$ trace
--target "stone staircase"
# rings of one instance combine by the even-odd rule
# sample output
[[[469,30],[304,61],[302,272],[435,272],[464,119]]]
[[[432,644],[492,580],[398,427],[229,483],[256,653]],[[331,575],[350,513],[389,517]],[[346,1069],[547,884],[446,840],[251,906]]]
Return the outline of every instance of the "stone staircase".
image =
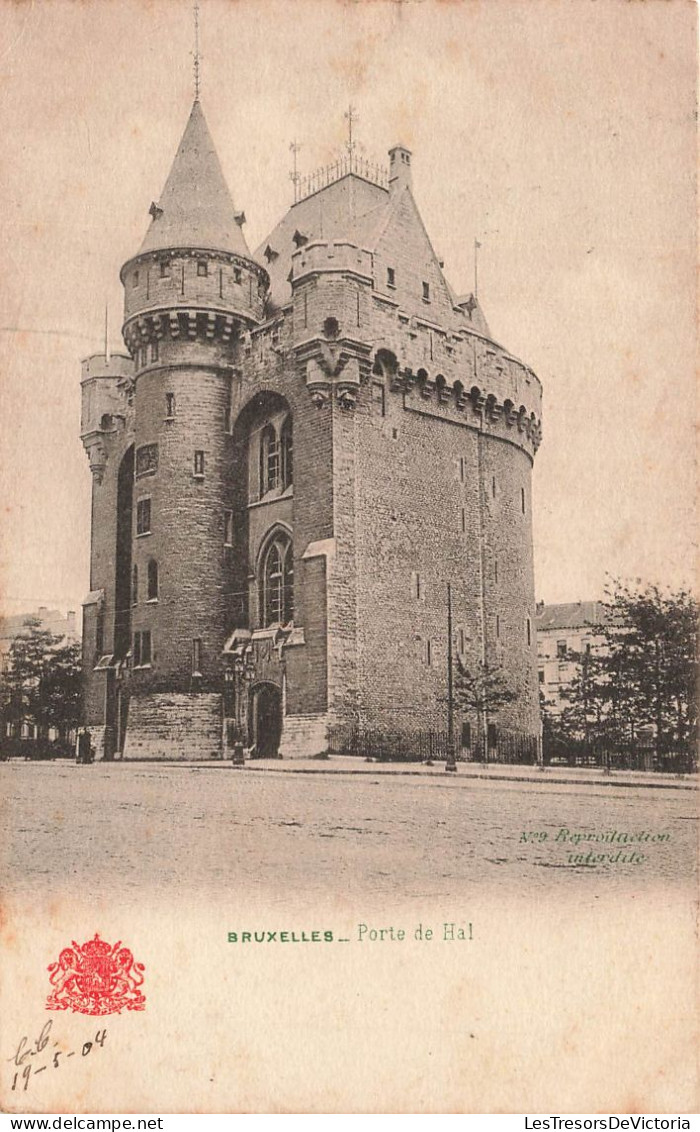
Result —
[[[124,759],[160,759],[192,761],[222,758],[222,708],[221,695],[214,693],[147,693],[140,696],[131,695],[124,751]]]
[[[323,713],[291,716],[284,717],[279,753],[282,758],[306,758],[326,751],[328,743],[327,736],[328,716]]]

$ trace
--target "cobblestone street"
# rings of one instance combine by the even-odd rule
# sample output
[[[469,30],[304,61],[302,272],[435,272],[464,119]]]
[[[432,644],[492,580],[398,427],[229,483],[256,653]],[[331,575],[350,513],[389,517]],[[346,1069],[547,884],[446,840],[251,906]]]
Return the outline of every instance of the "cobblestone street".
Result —
[[[583,786],[549,783],[491,782],[437,776],[420,780],[402,775],[274,774],[251,768],[98,764],[83,769],[67,763],[41,764],[14,762],[0,767],[5,803],[3,809],[6,891],[45,892],[70,888],[88,898],[93,890],[126,897],[151,886],[156,892],[248,892],[274,899],[277,893],[294,893],[296,906],[339,895],[379,901],[477,896],[481,890],[506,894],[570,895],[583,903],[614,892],[693,891],[697,810],[694,791]],[[649,839],[629,844],[602,840],[610,831],[628,835],[649,834]],[[614,859],[591,864],[573,863],[573,856],[591,852]],[[602,835],[601,840],[576,843],[561,831]]]

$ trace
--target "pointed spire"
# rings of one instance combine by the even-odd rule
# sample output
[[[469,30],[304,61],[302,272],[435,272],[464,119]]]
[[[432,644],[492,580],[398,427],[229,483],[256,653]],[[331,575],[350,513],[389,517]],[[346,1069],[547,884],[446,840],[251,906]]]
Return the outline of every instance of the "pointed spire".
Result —
[[[201,63],[199,45],[199,7],[198,0],[195,0],[194,8],[193,12],[194,16],[194,33],[195,43],[193,55],[194,73],[194,90],[195,102],[198,102],[200,97],[200,83],[201,79],[200,70]]]
[[[195,100],[191,113],[162,194],[158,202],[151,206],[152,221],[139,253],[176,248],[197,248],[227,251],[251,258],[233,203],[199,100]]]

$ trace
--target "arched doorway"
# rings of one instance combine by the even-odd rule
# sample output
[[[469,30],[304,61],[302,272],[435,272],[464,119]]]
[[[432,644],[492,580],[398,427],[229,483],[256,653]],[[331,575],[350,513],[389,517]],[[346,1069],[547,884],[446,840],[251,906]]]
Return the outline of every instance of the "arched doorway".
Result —
[[[278,757],[282,728],[282,702],[280,689],[275,685],[266,683],[259,685],[252,690],[252,703],[251,722],[252,728],[251,745],[254,745],[257,757],[264,758]]]

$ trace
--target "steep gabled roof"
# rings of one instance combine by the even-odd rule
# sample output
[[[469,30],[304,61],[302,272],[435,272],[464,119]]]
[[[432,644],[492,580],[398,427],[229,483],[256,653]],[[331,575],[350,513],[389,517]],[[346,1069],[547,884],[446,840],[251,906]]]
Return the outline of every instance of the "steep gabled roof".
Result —
[[[349,173],[293,205],[255,252],[255,257],[266,269],[270,277],[272,305],[278,310],[291,299],[290,274],[293,254],[302,244],[320,239],[336,240],[346,239],[371,252],[376,252],[402,206],[408,209],[414,225],[418,226],[424,237],[426,246],[434,263],[436,275],[448,293],[452,307],[466,303],[464,314],[476,332],[490,338],[490,332],[481,307],[473,297],[457,298],[444,275],[410,189],[404,186],[392,192],[354,173]]]
[[[613,620],[608,610],[602,603],[595,601],[584,601],[582,602],[545,605],[538,607],[536,615],[536,627],[538,631],[588,628],[592,626],[611,623]]]
[[[179,248],[198,248],[227,251],[250,257],[229,190],[199,101],[195,101],[160,199],[152,209],[152,220],[139,253]]]
[[[389,206],[389,195],[388,191],[354,174],[348,174],[292,206],[256,251],[255,257],[268,271],[271,282],[271,296],[274,304],[281,308],[291,297],[291,286],[288,278],[291,268],[291,257],[300,245],[295,235],[305,238],[304,242],[320,239],[348,239],[371,251],[374,233]]]

